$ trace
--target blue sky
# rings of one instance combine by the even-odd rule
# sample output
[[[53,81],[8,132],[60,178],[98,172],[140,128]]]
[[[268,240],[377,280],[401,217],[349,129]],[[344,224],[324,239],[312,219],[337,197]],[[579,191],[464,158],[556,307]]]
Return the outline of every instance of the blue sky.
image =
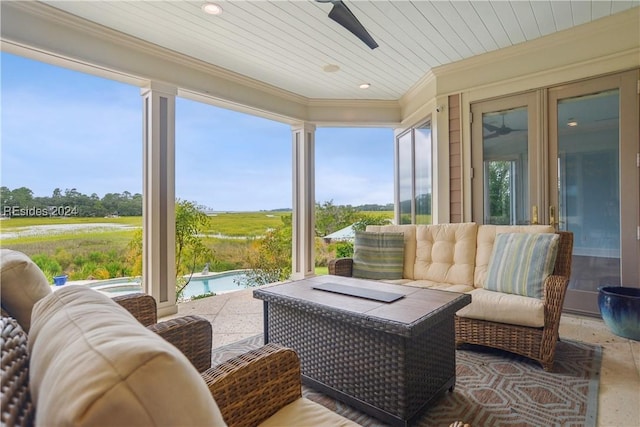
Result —
[[[74,188],[87,195],[94,193],[101,197],[107,193],[142,192],[141,96],[139,88],[31,60],[2,52],[0,57],[1,73],[1,185],[13,189],[24,186],[30,188],[36,196],[50,196],[55,188]],[[179,98],[176,102],[176,197],[223,211],[253,211],[291,207],[291,131],[289,125]],[[321,203],[330,200],[337,204],[393,203],[393,130],[377,128],[318,128],[316,132],[316,200]]]

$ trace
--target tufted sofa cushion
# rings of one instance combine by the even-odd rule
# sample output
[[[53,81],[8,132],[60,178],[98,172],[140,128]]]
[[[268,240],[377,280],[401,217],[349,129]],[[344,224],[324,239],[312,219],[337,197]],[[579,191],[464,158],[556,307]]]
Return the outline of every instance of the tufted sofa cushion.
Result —
[[[414,279],[419,280],[425,280],[453,285],[470,285],[473,281],[476,253],[477,225],[473,223],[460,223],[458,224],[446,224],[423,226],[416,226],[416,254],[414,269]]]
[[[70,285],[58,290],[37,302],[33,310],[31,331],[29,335],[30,367],[30,389],[36,408],[36,425],[68,426],[73,425],[192,425],[222,426],[226,425],[203,379],[180,351],[138,322],[130,313],[106,296],[87,287]]]
[[[0,280],[2,309],[15,318],[24,331],[28,333],[30,328],[32,308],[35,303],[52,292],[49,284],[44,274],[40,269],[28,256],[21,252],[8,249],[0,249]]]

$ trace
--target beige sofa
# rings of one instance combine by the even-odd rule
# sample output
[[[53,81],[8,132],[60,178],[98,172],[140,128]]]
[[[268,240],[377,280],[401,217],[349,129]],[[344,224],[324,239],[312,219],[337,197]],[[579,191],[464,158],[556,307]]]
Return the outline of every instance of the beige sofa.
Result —
[[[202,328],[190,329],[192,342],[183,341],[181,350],[164,338],[172,334],[168,330],[185,328],[185,322],[179,319],[146,327],[139,321],[146,317],[149,298],[119,297],[118,303],[106,296],[85,286],[66,285],[52,292],[43,274],[31,260],[22,253],[2,249],[0,271],[2,307],[0,326],[2,349],[2,403],[1,420],[3,426],[26,425],[136,425],[215,426],[298,425],[353,426],[357,425],[322,406],[303,398],[301,394],[300,361],[293,350],[271,344],[211,368],[211,353],[208,349],[208,366],[200,361],[199,352],[191,343],[211,342],[211,324],[203,318],[208,336],[201,340]]]
[[[383,280],[390,283],[465,293],[472,295],[472,302],[456,314],[456,344],[471,343],[504,349],[539,361],[547,371],[551,369],[558,335],[559,320],[571,269],[572,234],[568,232],[555,232],[552,227],[543,225],[513,226],[478,225],[474,223],[427,225],[367,226],[367,233],[402,233],[404,237],[404,259],[401,278]],[[555,262],[552,266],[553,272],[543,281],[537,297],[488,289],[496,287],[486,282],[491,264],[497,235],[505,234],[500,238],[503,242],[511,233],[541,233],[558,235]],[[353,276],[353,257],[329,261],[329,274]]]

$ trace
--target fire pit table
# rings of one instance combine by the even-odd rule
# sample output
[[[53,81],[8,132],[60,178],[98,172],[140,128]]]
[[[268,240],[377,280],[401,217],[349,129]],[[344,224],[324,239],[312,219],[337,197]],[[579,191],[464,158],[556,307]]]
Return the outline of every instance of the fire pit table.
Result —
[[[392,425],[407,425],[416,419],[434,398],[455,385],[455,340],[454,313],[471,302],[471,297],[465,294],[395,285],[366,280],[335,276],[318,276],[254,290],[253,296],[264,301],[264,342],[276,342],[294,349],[301,359],[303,383]]]

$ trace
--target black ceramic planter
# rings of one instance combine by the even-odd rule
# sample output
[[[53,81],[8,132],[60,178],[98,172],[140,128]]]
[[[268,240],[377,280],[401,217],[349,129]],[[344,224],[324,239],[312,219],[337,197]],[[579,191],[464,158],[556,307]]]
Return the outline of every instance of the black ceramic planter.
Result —
[[[605,286],[599,288],[598,303],[600,312],[605,323],[613,333],[619,336],[640,341],[640,288],[625,287],[619,286]]]

